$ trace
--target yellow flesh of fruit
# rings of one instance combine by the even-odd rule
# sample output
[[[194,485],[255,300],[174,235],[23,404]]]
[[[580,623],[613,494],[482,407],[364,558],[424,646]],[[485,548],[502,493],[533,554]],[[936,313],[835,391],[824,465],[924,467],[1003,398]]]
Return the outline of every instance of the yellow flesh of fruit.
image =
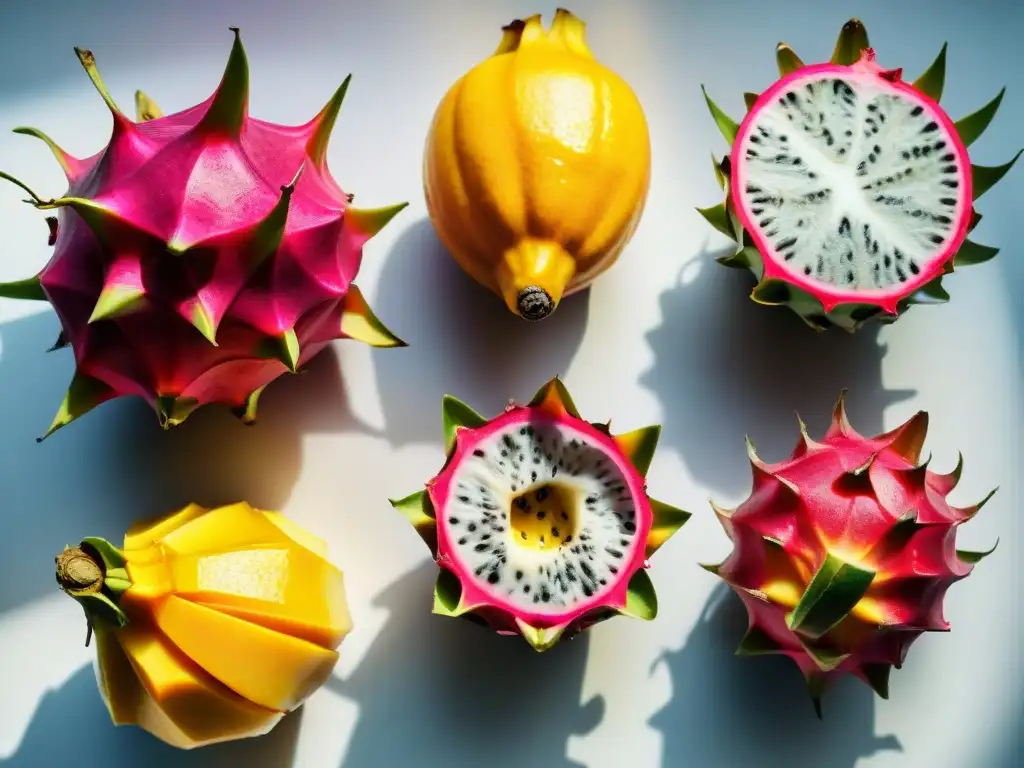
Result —
[[[286,712],[299,704],[328,678],[339,656],[334,649],[351,629],[341,572],[324,559],[326,544],[279,514],[259,511],[243,503],[208,511],[194,504],[166,517],[136,525],[126,534],[124,551],[133,585],[120,601],[132,620],[128,627],[97,637],[99,686],[115,724],[135,723],[175,746],[189,747],[264,733]]]

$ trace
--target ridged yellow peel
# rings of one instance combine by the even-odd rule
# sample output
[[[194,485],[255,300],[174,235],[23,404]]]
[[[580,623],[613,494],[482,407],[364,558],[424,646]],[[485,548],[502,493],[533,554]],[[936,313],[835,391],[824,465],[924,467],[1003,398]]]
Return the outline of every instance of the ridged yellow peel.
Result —
[[[527,320],[540,320],[554,310],[561,298],[588,285],[615,262],[639,224],[649,189],[651,157],[648,126],[638,98],[624,80],[596,60],[585,42],[585,23],[561,8],[546,32],[539,14],[507,25],[497,50],[452,85],[437,109],[427,138],[424,165],[424,185],[429,214],[439,237],[461,267],[477,281],[502,297],[510,310]]]
[[[129,620],[123,628],[94,621],[98,685],[115,724],[135,724],[174,746],[186,749],[265,733],[326,681],[338,660],[337,648],[352,626],[341,572],[326,560],[326,544],[277,513],[258,510],[243,502],[209,510],[195,504],[159,519],[134,526],[124,537],[123,555],[131,585],[116,601]]]

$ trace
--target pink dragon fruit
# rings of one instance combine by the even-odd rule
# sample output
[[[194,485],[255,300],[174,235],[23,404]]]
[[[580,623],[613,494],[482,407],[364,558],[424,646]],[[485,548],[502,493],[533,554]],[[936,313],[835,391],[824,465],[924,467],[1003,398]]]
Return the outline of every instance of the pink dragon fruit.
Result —
[[[305,125],[282,126],[248,116],[249,76],[247,58],[236,28],[235,39],[223,77],[214,94],[197,106],[166,116],[141,91],[136,94],[137,122],[123,115],[101,80],[91,51],[76,49],[77,56],[113,115],[113,134],[106,148],[86,159],[73,158],[37,129],[15,129],[45,140],[65,172],[70,187],[63,197],[46,200],[6,173],[0,175],[24,189],[37,209],[58,211],[49,221],[54,254],[44,269],[31,279],[0,285],[1,296],[50,301],[63,327],[55,348],[71,345],[77,369],[64,401],[46,436],[109,399],[134,394],[153,405],[164,428],[181,423],[197,406],[224,403],[250,424],[263,388],[283,373],[296,370],[335,339],[352,338],[377,346],[405,346],[375,318],[353,280],[360,266],[363,245],[406,205],[358,210],[335,182],[326,164],[327,144],[350,80],[346,78],[325,107]]]
[[[661,432],[657,425],[613,437],[607,425],[584,421],[558,378],[547,383],[526,406],[510,403],[504,413],[489,421],[450,395],[443,400],[443,420],[447,457],[444,468],[419,492],[391,503],[408,517],[429,548],[440,568],[435,588],[433,613],[465,618],[506,635],[522,635],[532,647],[541,652],[600,621],[620,614],[651,620],[657,613],[657,597],[647,572],[648,558],[686,522],[690,514],[647,497],[645,478]]]
[[[1003,91],[976,112],[954,122],[939,104],[945,81],[946,46],[926,72],[912,83],[903,82],[901,69],[887,70],[877,64],[862,22],[853,18],[843,27],[829,63],[805,65],[787,43],[777,45],[778,80],[761,94],[745,94],[748,113],[739,125],[704,94],[714,120],[730,146],[730,153],[714,169],[727,200],[699,212],[717,229],[737,243],[735,252],[718,260],[726,266],[751,269],[758,281],[750,297],[762,305],[786,305],[818,331],[836,326],[852,332],[870,320],[892,323],[913,304],[948,302],[941,278],[956,268],[988,261],[999,250],[967,239],[982,218],[972,205],[1010,170],[1020,153],[1003,166],[973,166],[967,148],[984,133],[1002,103]]]
[[[887,699],[889,672],[902,666],[911,643],[923,633],[950,630],[943,614],[943,600],[949,586],[971,574],[974,564],[992,552],[967,552],[954,548],[958,525],[972,518],[992,494],[978,504],[962,508],[953,507],[945,499],[959,481],[963,458],[950,474],[934,474],[920,457],[927,430],[928,415],[922,411],[889,433],[867,439],[849,425],[841,395],[823,442],[812,441],[801,421],[801,438],[791,458],[773,465],[761,461],[747,442],[754,482],[751,496],[735,510],[714,509],[735,548],[722,564],[703,567],[723,578],[741,598],[748,612],[749,627],[737,655],[782,654],[794,660],[805,677],[819,717],[821,696],[834,678],[851,672]]]

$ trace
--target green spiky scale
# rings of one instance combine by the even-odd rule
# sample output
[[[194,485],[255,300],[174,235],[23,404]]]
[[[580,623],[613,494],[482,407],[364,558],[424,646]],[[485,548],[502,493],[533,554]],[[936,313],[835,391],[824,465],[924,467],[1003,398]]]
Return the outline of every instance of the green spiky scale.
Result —
[[[529,406],[534,407],[542,405],[546,401],[554,400],[559,403],[570,416],[580,420],[581,416],[570,394],[562,381],[556,377],[539,389],[529,401]]]
[[[628,583],[626,605],[619,611],[623,615],[650,621],[657,617],[658,609],[658,602],[655,588],[646,569],[640,568],[633,576]]]
[[[641,476],[646,476],[654,457],[660,437],[661,425],[653,425],[635,430],[631,432],[616,436],[614,440],[620,449]]]
[[[722,170],[720,162],[715,156],[713,152],[711,157],[716,180],[721,190],[725,191],[727,179]]]
[[[432,554],[436,557],[437,546],[436,513],[425,489],[417,492],[398,500],[389,500],[392,507],[403,514],[428,546]]]
[[[445,395],[442,401],[442,422],[446,453],[450,454],[454,448],[458,429],[463,428],[477,428],[485,425],[487,420],[464,402],[450,395]]]
[[[357,340],[374,347],[390,348],[408,346],[405,342],[388,329],[372,311],[359,288],[354,283],[350,285],[344,301],[340,330],[343,337]]]
[[[48,430],[41,437],[37,438],[37,442],[41,442],[58,430],[87,413],[99,405],[114,397],[115,393],[109,386],[99,380],[84,374],[76,372],[61,405]]]
[[[863,665],[860,670],[866,679],[869,685],[872,689],[881,699],[889,699],[889,682],[892,665],[881,663],[868,663]]]
[[[25,300],[32,300],[49,301],[38,276],[25,279],[4,283],[0,283],[0,297]]]
[[[297,372],[301,354],[300,344],[294,328],[287,330],[276,336],[265,339],[261,347],[264,357],[279,360],[292,374]]]
[[[734,235],[732,224],[724,202],[709,208],[697,208],[697,210],[705,219],[710,224],[720,232],[728,237],[732,238]]]
[[[235,37],[226,67],[212,103],[197,127],[196,131],[210,135],[217,134],[232,137],[239,136],[247,114],[249,97],[249,71],[247,57],[237,27],[230,27]]]
[[[65,348],[71,344],[68,336],[64,329],[61,329],[55,342],[47,351],[50,352]]]
[[[866,593],[875,576],[874,572],[843,561],[829,553],[809,584],[797,605],[786,618],[789,628],[800,635],[813,639],[818,639],[843,620]]]
[[[396,215],[408,206],[407,201],[393,205],[374,209],[361,209],[350,207],[345,211],[345,218],[348,224],[356,231],[361,233],[370,239],[381,231]]]
[[[994,118],[1000,106],[1006,90],[1004,86],[991,101],[975,112],[957,121],[955,126],[960,137],[965,146],[969,146],[981,136]]]
[[[163,112],[153,99],[152,99],[141,90],[137,90],[135,94],[136,118],[138,122],[147,122],[163,116]]]
[[[693,514],[655,499],[651,498],[650,503],[653,517],[651,527],[648,535],[646,553],[649,559],[663,544],[691,518]]]
[[[156,397],[156,409],[160,426],[166,430],[182,423],[199,405],[198,401],[193,398],[169,395]]]
[[[957,550],[957,557],[962,561],[971,565],[976,564],[986,557],[994,553],[998,546],[999,540],[997,539],[993,547],[986,551],[979,551]]]
[[[947,45],[944,42],[937,57],[927,69],[913,84],[916,89],[929,96],[937,102],[941,100],[943,93],[945,80]]]
[[[146,305],[146,294],[142,288],[137,286],[112,284],[107,286],[102,290],[88,322],[92,323],[124,316],[141,310]]]
[[[830,61],[834,65],[852,65],[858,60],[862,51],[870,46],[869,36],[865,27],[859,19],[853,18],[846,22],[838,35]]]
[[[434,594],[433,613],[449,617],[459,617],[468,612],[469,608],[462,603],[462,588],[461,583],[456,575],[445,568],[440,568],[435,583]]]
[[[776,654],[784,649],[781,645],[759,627],[754,626],[749,628],[741,640],[735,652],[736,656],[747,657]]]
[[[971,165],[973,198],[976,201],[1003,178],[1013,166],[1024,151],[1023,149],[1017,152],[1012,159],[1003,165],[992,167],[975,165]]]
[[[730,117],[711,99],[703,85],[701,87],[708,107],[720,131],[730,146],[734,144],[739,128],[739,124]]]
[[[189,321],[212,345],[217,346],[216,336],[217,330],[217,326],[212,316],[198,299],[194,303],[189,313]]]
[[[743,95],[745,105],[748,111],[753,108],[759,98],[759,94],[751,92],[745,92]]]
[[[346,77],[317,118],[317,126],[307,145],[307,154],[316,166],[321,166],[325,161],[330,138],[351,80],[351,74]]]
[[[243,424],[251,425],[255,423],[257,417],[258,403],[261,395],[265,388],[265,386],[255,390],[247,396],[243,405],[233,409],[234,415],[241,420]]]
[[[804,649],[822,672],[831,672],[835,670],[845,661],[849,658],[850,654],[842,653],[830,648],[815,645],[809,642],[803,642]]]
[[[953,263],[956,267],[973,265],[983,263],[992,259],[998,254],[1000,249],[987,246],[976,243],[966,240],[957,253]]]
[[[91,50],[75,47],[74,50],[81,64],[98,92],[110,110],[117,116],[121,114],[119,109],[104,83],[97,68],[95,57]]]
[[[31,136],[44,142],[50,150],[56,160],[64,171],[66,176],[70,178],[74,171],[70,156],[45,133],[37,128],[23,126],[14,128],[13,132],[17,134]]]
[[[780,76],[784,77],[799,69],[803,68],[805,64],[790,46],[784,42],[780,42],[776,49],[776,56],[777,64]],[[748,103],[748,110],[750,106]]]

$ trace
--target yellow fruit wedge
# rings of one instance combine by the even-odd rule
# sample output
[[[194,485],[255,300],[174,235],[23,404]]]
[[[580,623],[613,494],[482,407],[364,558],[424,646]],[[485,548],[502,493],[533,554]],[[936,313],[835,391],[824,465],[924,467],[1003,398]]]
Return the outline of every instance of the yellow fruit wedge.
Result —
[[[97,642],[97,683],[114,724],[139,726],[167,743],[184,749],[266,733],[288,712],[299,706],[328,679],[339,657],[336,649],[352,628],[342,573],[326,559],[326,543],[278,513],[259,511],[244,502],[211,509],[192,504],[165,517],[134,524],[125,537],[123,550],[97,538],[84,539],[77,548],[67,548],[57,558],[57,583],[84,607]]]
[[[175,595],[265,627],[329,648],[336,647],[351,629],[351,620],[345,603],[343,577],[340,571],[305,548],[292,543],[283,547],[249,549],[224,553],[175,556],[170,565]]]
[[[197,664],[237,693],[267,708],[289,711],[325,682],[338,659],[338,654],[306,641],[279,633],[175,596],[171,596],[154,608],[154,619],[163,634]]]
[[[136,725],[143,698],[146,694],[127,657],[121,647],[114,632],[101,625],[95,629],[94,636],[97,649],[97,662],[96,667],[98,687],[115,725]]]
[[[195,518],[165,535],[160,541],[161,546],[178,554],[196,554],[210,552],[226,552],[262,544],[286,544],[291,540],[282,529],[267,519],[264,515],[244,502],[219,508]]]
[[[291,539],[315,554],[326,559],[327,555],[327,545],[324,540],[310,533],[278,512],[262,511],[263,515],[271,522],[279,528]]]
[[[190,504],[179,511],[170,515],[140,521],[131,526],[125,535],[123,549],[127,551],[144,549],[161,540],[168,534],[207,512],[207,509],[197,504]]]
[[[164,637],[141,628],[127,627],[118,633],[121,646],[155,707],[141,707],[139,714],[140,726],[147,717],[151,723],[173,726],[175,733],[170,734],[175,741],[182,737],[192,744],[223,740],[241,735],[250,735],[253,731],[264,732],[279,720],[282,713],[258,706],[242,697],[214,679],[174,646]],[[155,717],[153,709],[157,710],[164,717]]]

